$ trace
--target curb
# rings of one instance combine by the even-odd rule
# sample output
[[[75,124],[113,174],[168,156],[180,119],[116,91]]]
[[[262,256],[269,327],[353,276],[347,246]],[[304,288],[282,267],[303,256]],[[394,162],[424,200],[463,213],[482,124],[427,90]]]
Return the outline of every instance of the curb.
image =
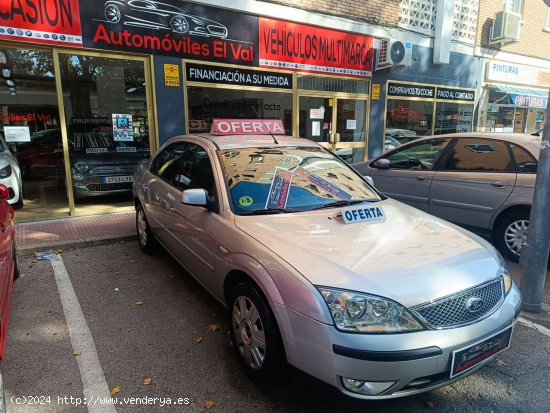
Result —
[[[70,241],[46,242],[47,243],[34,244],[20,247],[18,245],[17,252],[20,257],[34,255],[35,252],[41,252],[45,250],[54,249],[84,248],[117,243],[123,241],[133,241],[137,239],[136,233],[123,235],[102,237],[97,237],[85,239]]]

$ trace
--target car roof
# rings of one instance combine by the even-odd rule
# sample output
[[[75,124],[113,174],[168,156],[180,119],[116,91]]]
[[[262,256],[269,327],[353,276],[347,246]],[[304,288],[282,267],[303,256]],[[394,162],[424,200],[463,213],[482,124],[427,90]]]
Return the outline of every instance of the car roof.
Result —
[[[204,142],[213,144],[217,149],[222,150],[241,148],[271,147],[279,145],[281,146],[304,147],[322,147],[309,139],[301,138],[296,138],[291,136],[281,135],[276,135],[273,137],[270,135],[216,135],[209,133],[200,133],[198,134],[180,135],[170,139],[177,140],[187,138],[192,138],[204,141]]]
[[[454,133],[430,136],[427,136],[409,143],[416,143],[416,144],[425,140],[436,138],[462,138],[460,137],[468,138],[480,138],[504,141],[512,143],[517,143],[527,147],[538,157],[540,151],[541,141],[541,137],[522,133],[508,133],[474,132],[462,132],[458,133]]]

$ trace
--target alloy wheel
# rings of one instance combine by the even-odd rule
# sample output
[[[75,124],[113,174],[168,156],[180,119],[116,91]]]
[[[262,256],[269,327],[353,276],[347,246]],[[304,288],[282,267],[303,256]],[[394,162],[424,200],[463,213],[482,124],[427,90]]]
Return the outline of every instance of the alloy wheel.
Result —
[[[140,207],[137,212],[137,228],[139,240],[140,244],[143,246],[147,245],[147,224],[143,210]]]
[[[174,17],[173,17],[170,23],[171,27],[174,32],[181,33],[186,33],[189,27],[187,20],[184,17],[180,16],[176,16]]]
[[[518,220],[510,223],[506,229],[504,235],[505,239],[505,243],[508,249],[515,254],[519,256],[523,245],[527,239],[527,233],[529,224],[529,220]]]
[[[266,351],[266,342],[265,333],[261,318],[256,307],[248,297],[240,295],[236,298],[233,305],[232,314],[232,325],[235,341],[241,356],[247,365],[256,370],[261,368],[264,363]]]

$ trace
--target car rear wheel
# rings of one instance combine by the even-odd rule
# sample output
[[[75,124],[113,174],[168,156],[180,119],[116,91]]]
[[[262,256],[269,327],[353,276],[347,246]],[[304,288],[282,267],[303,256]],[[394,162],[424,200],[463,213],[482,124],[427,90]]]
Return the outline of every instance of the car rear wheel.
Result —
[[[105,8],[104,13],[107,20],[111,23],[118,23],[121,19],[121,12],[117,5],[113,4],[107,4]]]
[[[170,24],[170,26],[174,32],[181,33],[185,33],[189,30],[189,25],[185,17],[181,16],[175,16],[171,19]]]
[[[529,212],[517,211],[509,214],[502,219],[496,228],[495,239],[495,243],[500,252],[507,258],[518,263],[523,244],[527,241],[527,234],[529,223]]]
[[[144,212],[143,207],[139,205],[136,211],[136,226],[138,241],[140,247],[142,251],[149,254],[154,252],[157,246],[156,240],[150,228]]]
[[[233,344],[239,359],[247,375],[256,381],[263,382],[269,381],[275,377],[284,360],[284,353],[281,338],[273,315],[265,300],[258,292],[255,287],[245,283],[239,283],[230,294],[230,332]]]

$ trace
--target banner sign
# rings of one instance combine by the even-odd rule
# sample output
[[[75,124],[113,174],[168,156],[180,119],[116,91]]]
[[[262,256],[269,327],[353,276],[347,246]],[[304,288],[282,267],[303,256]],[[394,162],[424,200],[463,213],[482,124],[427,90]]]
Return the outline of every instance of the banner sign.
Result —
[[[457,89],[451,88],[437,87],[437,93],[436,95],[438,99],[459,101],[463,101],[474,102],[475,100],[475,95],[474,91],[470,90]]]
[[[72,46],[82,46],[82,35],[78,0],[34,0],[2,1],[0,5],[0,39],[14,40],[28,42]]]
[[[290,190],[290,186],[292,178],[292,172],[288,170],[277,167],[270,188],[266,202],[265,209],[270,209],[272,208],[281,209],[285,208],[288,200],[288,195]]]
[[[218,135],[285,135],[284,125],[280,119],[214,119],[212,125],[211,134]]]
[[[359,34],[354,34],[295,23],[260,17],[259,22],[259,67],[266,67],[296,70],[345,76],[353,76],[370,78],[372,74],[374,50],[372,37]]]
[[[546,108],[548,99],[547,97],[535,96],[522,95],[512,94],[508,94],[509,102],[515,106],[526,107]]]
[[[408,85],[406,84],[390,83],[388,86],[388,96],[411,97],[434,98],[435,94],[435,87],[427,86]]]
[[[292,74],[284,73],[262,71],[204,65],[200,65],[189,63],[186,66],[186,79],[190,82],[201,82],[221,84],[276,88],[292,89]]]
[[[504,62],[496,61],[491,61],[487,63],[486,81],[506,82],[520,84],[538,85],[539,72],[536,68]]]
[[[216,62],[253,66],[258,66],[257,46],[258,42],[258,17],[177,0],[149,1],[108,0],[104,2],[82,1],[80,8],[83,25],[83,43],[85,47],[134,52]]]

